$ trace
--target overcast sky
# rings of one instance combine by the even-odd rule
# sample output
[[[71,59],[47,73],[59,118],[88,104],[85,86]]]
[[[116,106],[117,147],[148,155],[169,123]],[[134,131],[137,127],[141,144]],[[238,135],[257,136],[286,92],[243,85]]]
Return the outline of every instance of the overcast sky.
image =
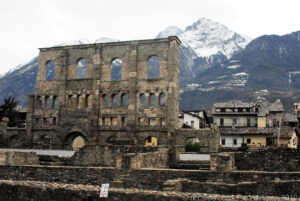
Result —
[[[223,24],[232,30],[253,38],[266,34],[276,34],[281,35],[300,30],[300,0],[180,0],[150,0],[146,1],[140,0],[25,0],[1,0],[0,9],[0,53],[1,57],[0,74],[5,72],[19,64],[29,61],[33,57],[38,55],[38,48],[56,45],[65,42],[80,39],[86,39],[92,42],[101,37],[105,37],[114,38],[122,40],[145,39],[154,38],[157,34],[168,26],[172,25],[183,29],[197,20],[202,17],[208,18]]]

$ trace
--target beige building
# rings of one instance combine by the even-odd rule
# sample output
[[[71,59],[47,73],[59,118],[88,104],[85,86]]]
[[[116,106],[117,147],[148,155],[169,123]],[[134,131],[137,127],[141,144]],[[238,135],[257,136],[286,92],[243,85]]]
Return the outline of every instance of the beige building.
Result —
[[[290,114],[284,114],[282,104],[280,100],[278,100],[273,103],[260,100],[256,102],[245,103],[240,101],[233,101],[225,103],[215,103],[213,109],[214,122],[219,126],[221,135],[220,142],[220,147],[240,147],[243,143],[250,147],[256,147],[277,146],[278,141],[281,146],[297,147],[298,143],[296,139],[295,125],[296,117]]]

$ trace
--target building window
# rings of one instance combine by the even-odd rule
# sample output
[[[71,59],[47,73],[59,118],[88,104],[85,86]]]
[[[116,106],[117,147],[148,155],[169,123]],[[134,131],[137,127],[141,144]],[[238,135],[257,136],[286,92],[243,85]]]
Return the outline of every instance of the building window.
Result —
[[[273,119],[273,127],[276,127],[277,126],[277,122],[276,119]]]
[[[46,65],[46,80],[54,80],[55,74],[55,65],[53,61],[48,61]]]
[[[77,78],[86,78],[87,76],[87,63],[86,59],[82,58],[83,59],[79,59],[77,63]]]
[[[226,112],[226,109],[225,108],[221,108],[220,111],[222,112]]]
[[[151,93],[149,99],[150,107],[154,108],[156,105],[156,98],[155,94]]]
[[[226,144],[226,140],[224,139],[223,138],[221,142],[223,146],[224,145]]]
[[[250,118],[247,118],[247,127],[250,127]]]
[[[222,117],[220,120],[220,126],[224,126],[224,119]]]
[[[247,138],[247,144],[251,144],[251,138]]]
[[[150,56],[147,63],[148,69],[148,79],[156,79],[160,78],[160,61],[159,57],[155,56],[151,56],[151,58]]]
[[[233,145],[237,145],[237,139],[235,139],[237,138],[233,139]]]
[[[140,94],[139,99],[139,107],[141,108],[145,108],[146,107],[146,103],[145,96],[144,94]]]
[[[128,95],[125,93],[124,92],[121,96],[121,105],[123,108],[127,108],[128,102]]]
[[[121,80],[122,78],[122,60],[121,60],[118,58],[117,58],[113,60],[111,64],[111,80],[113,81],[117,80]]]
[[[111,98],[112,100],[112,106],[113,108],[117,108],[119,106],[118,101],[118,95],[117,94],[113,94]]]
[[[238,112],[243,112],[243,109],[242,108],[238,108]]]
[[[104,108],[108,108],[109,106],[109,102],[108,97],[105,93],[102,97],[102,104]]]
[[[237,119],[234,118],[233,121],[233,125],[236,125],[237,123]]]
[[[166,95],[163,93],[162,92],[159,96],[159,105],[161,106],[165,106],[166,104]]]

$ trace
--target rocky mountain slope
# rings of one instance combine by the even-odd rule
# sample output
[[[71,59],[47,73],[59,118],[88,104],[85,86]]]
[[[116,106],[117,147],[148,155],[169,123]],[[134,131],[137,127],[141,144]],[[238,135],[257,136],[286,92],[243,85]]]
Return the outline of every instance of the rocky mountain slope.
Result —
[[[246,101],[253,100],[258,97],[262,98],[271,99],[281,98],[286,103],[285,108],[292,107],[293,102],[299,100],[300,80],[300,31],[281,36],[273,35],[265,35],[255,39],[248,44],[245,49],[232,56],[233,57],[221,64],[215,65],[204,72],[197,75],[197,77],[184,87],[182,89],[185,98],[189,94],[193,96],[199,96],[203,97],[198,105],[209,107],[211,106],[210,102],[221,101],[225,101],[235,99],[243,99]],[[187,100],[182,100],[186,105],[194,105]]]
[[[181,72],[180,76],[182,84],[185,84],[191,77],[195,77],[199,74],[213,65],[221,63],[225,61],[230,58],[245,47],[250,41],[250,38],[241,35],[229,29],[225,26],[209,19],[202,18],[195,22],[191,25],[186,27],[185,30],[181,30],[180,28],[173,26],[168,27],[157,35],[156,38],[162,38],[174,35],[178,36],[182,42],[181,51]]]

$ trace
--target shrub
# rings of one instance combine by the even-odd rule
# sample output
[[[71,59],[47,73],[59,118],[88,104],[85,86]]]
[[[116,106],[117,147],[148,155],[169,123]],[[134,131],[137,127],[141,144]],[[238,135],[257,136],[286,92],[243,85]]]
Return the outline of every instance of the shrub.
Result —
[[[200,144],[198,143],[187,142],[185,145],[185,151],[188,152],[199,152],[200,150]]]

